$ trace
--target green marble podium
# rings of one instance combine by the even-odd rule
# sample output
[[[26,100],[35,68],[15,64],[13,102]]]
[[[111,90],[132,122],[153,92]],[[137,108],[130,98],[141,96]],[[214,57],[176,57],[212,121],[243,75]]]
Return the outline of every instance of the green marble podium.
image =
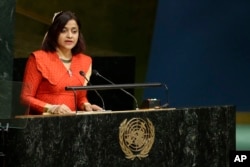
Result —
[[[82,167],[86,166],[107,167],[186,167],[229,167],[229,150],[235,150],[235,106],[212,106],[210,107],[203,107],[172,109],[156,109],[142,110],[101,112],[81,113],[69,115],[57,116],[53,115],[35,116],[21,116],[15,119],[25,121],[25,125],[21,128],[9,128],[7,139],[7,154],[6,165],[13,167],[18,167],[22,166],[29,167]]]

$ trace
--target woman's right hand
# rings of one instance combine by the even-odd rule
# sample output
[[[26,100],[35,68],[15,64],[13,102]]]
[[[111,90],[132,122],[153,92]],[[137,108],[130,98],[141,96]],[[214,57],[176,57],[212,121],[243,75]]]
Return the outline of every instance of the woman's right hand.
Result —
[[[45,108],[47,109],[46,112],[52,114],[63,114],[72,113],[71,109],[66,105],[64,104],[60,105],[47,105]]]

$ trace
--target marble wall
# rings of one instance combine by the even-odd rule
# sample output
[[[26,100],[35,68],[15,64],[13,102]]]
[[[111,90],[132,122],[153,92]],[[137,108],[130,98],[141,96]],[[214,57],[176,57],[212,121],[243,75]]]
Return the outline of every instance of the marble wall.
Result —
[[[0,3],[0,80],[11,80],[12,76],[12,69],[13,55],[13,51],[14,31],[15,4],[15,0],[1,0]]]

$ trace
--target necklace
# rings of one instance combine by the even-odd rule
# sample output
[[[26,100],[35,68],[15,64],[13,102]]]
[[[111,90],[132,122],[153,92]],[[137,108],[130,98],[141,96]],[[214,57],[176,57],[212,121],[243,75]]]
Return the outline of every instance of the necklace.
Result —
[[[60,60],[64,63],[71,63],[72,59],[72,58],[68,60],[62,59],[60,57]]]

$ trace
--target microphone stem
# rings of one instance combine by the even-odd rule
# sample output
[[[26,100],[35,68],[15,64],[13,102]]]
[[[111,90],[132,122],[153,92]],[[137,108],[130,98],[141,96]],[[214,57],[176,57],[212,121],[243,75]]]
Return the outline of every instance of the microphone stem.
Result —
[[[124,89],[123,88],[119,89],[121,90],[128,95],[133,98],[136,106],[136,110],[139,110],[137,99],[130,93]],[[104,77],[98,73],[97,74],[97,75],[110,83],[114,85],[116,84],[114,83],[108,79]]]
[[[167,108],[169,105],[169,99],[168,92],[168,88],[166,84],[163,84],[163,85],[165,89],[166,97],[167,99],[166,100],[167,102],[163,105],[162,106],[163,108]]]
[[[102,107],[105,112],[105,105],[104,101],[102,97],[98,92],[99,91],[95,90],[94,91],[98,96],[101,100],[102,104]],[[88,83],[88,85],[92,85],[88,79],[85,75],[84,72],[80,71],[80,75],[83,76]]]

